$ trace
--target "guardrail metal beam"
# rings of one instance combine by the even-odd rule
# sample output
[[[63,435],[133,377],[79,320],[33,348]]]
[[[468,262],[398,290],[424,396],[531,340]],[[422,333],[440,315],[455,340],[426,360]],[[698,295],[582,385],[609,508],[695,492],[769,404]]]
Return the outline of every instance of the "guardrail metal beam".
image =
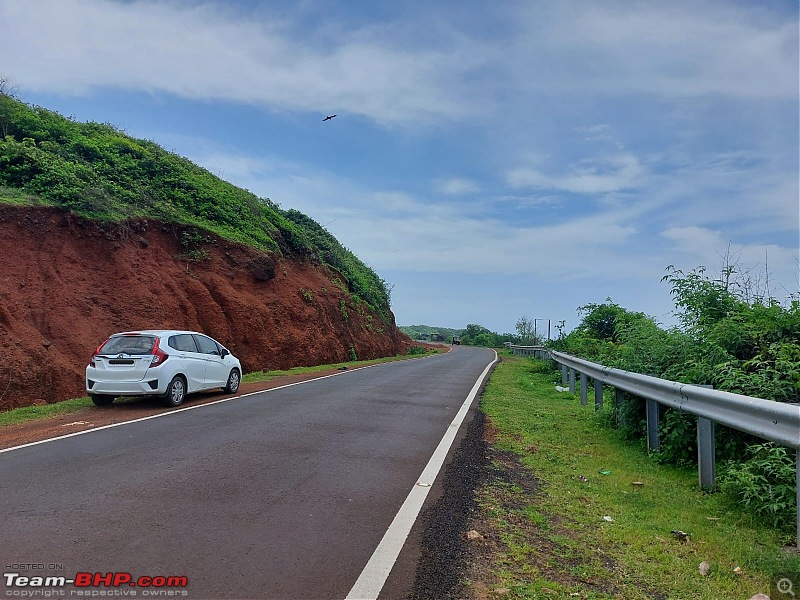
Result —
[[[785,446],[800,449],[800,405],[778,402],[666,380],[596,364],[552,350],[549,355],[559,364],[565,364],[586,375],[600,380],[604,383],[675,409],[712,420],[718,423]]]

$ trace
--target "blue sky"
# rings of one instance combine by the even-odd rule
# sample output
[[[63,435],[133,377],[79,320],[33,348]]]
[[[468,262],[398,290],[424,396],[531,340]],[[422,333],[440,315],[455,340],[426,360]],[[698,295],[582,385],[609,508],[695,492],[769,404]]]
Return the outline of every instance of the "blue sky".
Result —
[[[392,307],[399,325],[425,324],[457,328],[476,322],[498,332],[512,331],[519,316],[578,324],[576,307],[608,298],[668,325],[675,323],[669,287],[660,281],[668,264],[686,270],[703,265],[716,274],[729,250],[751,288],[784,300],[799,290],[800,223],[798,89],[798,4],[796,0],[643,2],[638,0],[494,2],[366,1],[0,0],[0,73],[17,84],[20,99],[81,120],[107,122],[185,156],[232,183],[313,217],[392,285]]]

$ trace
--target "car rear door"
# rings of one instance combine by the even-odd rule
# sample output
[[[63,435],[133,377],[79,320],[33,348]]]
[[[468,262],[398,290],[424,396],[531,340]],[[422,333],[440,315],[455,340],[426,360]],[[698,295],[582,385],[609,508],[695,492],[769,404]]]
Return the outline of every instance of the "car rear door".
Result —
[[[200,334],[194,334],[195,340],[200,351],[205,359],[205,388],[225,387],[229,373],[228,368],[221,355],[220,346],[212,339],[207,336]]]
[[[176,351],[176,355],[181,359],[184,371],[187,378],[187,391],[191,392],[206,388],[205,381],[206,361],[204,355],[199,351],[193,335],[189,334],[178,334],[170,336],[167,344]]]

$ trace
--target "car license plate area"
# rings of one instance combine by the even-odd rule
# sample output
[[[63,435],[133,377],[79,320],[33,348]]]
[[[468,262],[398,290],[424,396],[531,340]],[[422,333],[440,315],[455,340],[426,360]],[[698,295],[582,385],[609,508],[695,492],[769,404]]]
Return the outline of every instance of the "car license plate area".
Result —
[[[125,365],[130,366],[134,365],[134,360],[130,359],[109,359],[108,362],[109,365]]]

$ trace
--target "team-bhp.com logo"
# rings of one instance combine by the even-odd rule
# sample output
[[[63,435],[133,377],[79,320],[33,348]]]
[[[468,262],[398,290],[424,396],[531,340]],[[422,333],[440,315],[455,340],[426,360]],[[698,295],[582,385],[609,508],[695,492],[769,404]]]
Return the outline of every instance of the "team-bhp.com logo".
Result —
[[[89,596],[130,596],[171,597],[188,596],[186,589],[189,579],[185,576],[145,576],[135,577],[129,572],[77,572],[74,577],[26,575],[14,572],[7,572],[3,574],[6,587],[6,596],[27,598],[61,596],[67,595],[63,587],[74,586],[78,590],[70,590],[70,595]],[[108,590],[104,588],[114,588],[114,590]],[[51,594],[44,594],[48,590]]]

